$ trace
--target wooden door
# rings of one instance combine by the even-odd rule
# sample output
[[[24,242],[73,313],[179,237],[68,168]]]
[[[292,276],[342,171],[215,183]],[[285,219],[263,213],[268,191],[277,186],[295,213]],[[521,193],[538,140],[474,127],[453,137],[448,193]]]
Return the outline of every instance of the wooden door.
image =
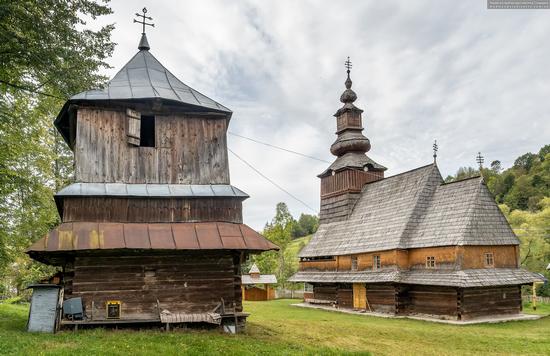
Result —
[[[353,286],[353,305],[354,309],[365,309],[367,308],[366,301],[366,289],[365,284],[361,283],[354,283]]]

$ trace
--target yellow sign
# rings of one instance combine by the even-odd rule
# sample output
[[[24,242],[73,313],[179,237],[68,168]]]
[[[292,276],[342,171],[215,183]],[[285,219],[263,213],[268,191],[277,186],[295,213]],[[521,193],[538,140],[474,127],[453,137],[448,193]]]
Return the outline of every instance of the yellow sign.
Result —
[[[120,301],[116,301],[112,300],[114,301],[107,301],[106,304],[106,318],[109,319],[120,319],[121,315],[121,303]]]

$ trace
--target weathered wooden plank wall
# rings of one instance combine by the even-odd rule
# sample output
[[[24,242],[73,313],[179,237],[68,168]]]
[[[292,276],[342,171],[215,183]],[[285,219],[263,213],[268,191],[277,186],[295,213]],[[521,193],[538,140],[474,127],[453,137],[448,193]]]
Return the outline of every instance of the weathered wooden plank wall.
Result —
[[[394,285],[387,284],[366,284],[366,296],[368,304],[372,311],[388,313],[395,313],[396,309],[396,290]]]
[[[167,183],[180,184],[229,184],[229,176],[226,133],[228,121],[224,118],[199,118],[181,114],[156,115],[156,147],[138,147],[128,144],[126,137],[126,112],[122,110],[112,110],[101,108],[92,108],[80,107],[77,114],[77,127],[75,147],[76,181],[83,182]]]
[[[129,198],[99,197],[70,197],[64,198],[63,209],[63,222],[81,221],[98,222],[179,222],[217,221],[242,223],[242,203],[239,199],[231,198],[209,198],[193,199],[171,198]]]
[[[353,308],[353,292],[352,285],[350,284],[341,284],[338,289],[337,292],[337,301],[338,307],[343,308]]]
[[[250,288],[245,288],[245,300],[252,301],[263,301],[267,300],[268,296],[268,291],[264,287],[264,289],[256,287],[252,287]]]
[[[105,319],[105,304],[107,300],[120,300],[122,304],[122,319],[158,319],[157,299],[161,308],[174,313],[195,313],[212,311],[223,297],[226,306],[232,308],[233,303],[242,310],[240,295],[240,276],[234,274],[241,271],[234,264],[235,257],[230,253],[210,253],[197,254],[159,255],[145,254],[138,256],[112,256],[76,257],[74,267],[74,278],[72,284],[72,297],[83,297],[87,315],[92,316],[92,300],[95,306],[93,313],[94,319]]]
[[[337,285],[335,284],[313,284],[314,296],[315,299],[317,299],[335,301],[337,300]]]
[[[390,250],[367,253],[355,254],[358,258],[358,270],[372,270],[373,264],[373,255],[380,255],[382,268],[398,266],[404,269],[426,269],[426,257],[431,256],[435,257],[436,265],[436,269],[445,269],[449,270],[486,268],[484,258],[484,254],[488,252],[493,253],[494,267],[499,268],[513,268],[518,267],[517,254],[517,246],[511,245],[505,245],[501,246],[453,246],[431,247],[403,250]],[[351,255],[337,256],[332,260],[300,261],[299,266],[301,270],[342,271],[349,271],[351,268]]]
[[[490,315],[515,314],[520,312],[522,307],[521,290],[521,286],[502,286],[502,287],[468,288],[461,290],[460,307],[460,313],[463,320]]]
[[[457,315],[457,289],[449,287],[428,286],[416,285],[411,285],[407,293],[410,300],[409,309],[405,309],[410,313],[417,314],[440,315],[447,316],[455,318]]]

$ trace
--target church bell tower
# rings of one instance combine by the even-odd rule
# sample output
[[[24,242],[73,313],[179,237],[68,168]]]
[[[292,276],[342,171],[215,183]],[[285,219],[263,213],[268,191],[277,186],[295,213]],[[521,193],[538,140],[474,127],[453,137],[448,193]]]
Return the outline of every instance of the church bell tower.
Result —
[[[337,139],[331,146],[331,153],[338,158],[322,173],[318,176],[321,180],[321,191],[320,224],[346,220],[355,202],[359,197],[363,185],[384,178],[385,167],[375,162],[366,155],[371,147],[369,139],[363,135],[362,114],[363,110],[353,105],[357,98],[356,93],[351,89],[352,83],[350,76],[351,63],[349,57],[345,63],[347,70],[347,78],[345,82],[346,88],[339,100],[344,104],[334,115],[337,120]]]

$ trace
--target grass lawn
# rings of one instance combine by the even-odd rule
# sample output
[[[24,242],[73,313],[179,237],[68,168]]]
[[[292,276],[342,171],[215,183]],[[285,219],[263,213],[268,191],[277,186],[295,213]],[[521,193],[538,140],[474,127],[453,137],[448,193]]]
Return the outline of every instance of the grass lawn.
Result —
[[[456,354],[484,355],[489,354],[515,355],[519,354],[550,355],[550,316],[539,320],[464,326],[457,326],[403,319],[387,319],[292,307],[293,300],[279,300],[268,302],[245,302],[245,310],[252,313],[245,334],[237,335],[227,335],[214,331],[177,331],[167,333],[153,330],[143,331],[109,331],[101,329],[83,330],[76,333],[65,331],[54,335],[25,333],[28,306],[0,304],[0,354],[21,355],[37,354],[52,355],[91,355],[98,354],[121,355],[221,354],[228,355],[242,355],[341,354],[345,353],[394,355],[425,354],[435,355]],[[539,307],[538,312],[550,311],[549,305]]]

